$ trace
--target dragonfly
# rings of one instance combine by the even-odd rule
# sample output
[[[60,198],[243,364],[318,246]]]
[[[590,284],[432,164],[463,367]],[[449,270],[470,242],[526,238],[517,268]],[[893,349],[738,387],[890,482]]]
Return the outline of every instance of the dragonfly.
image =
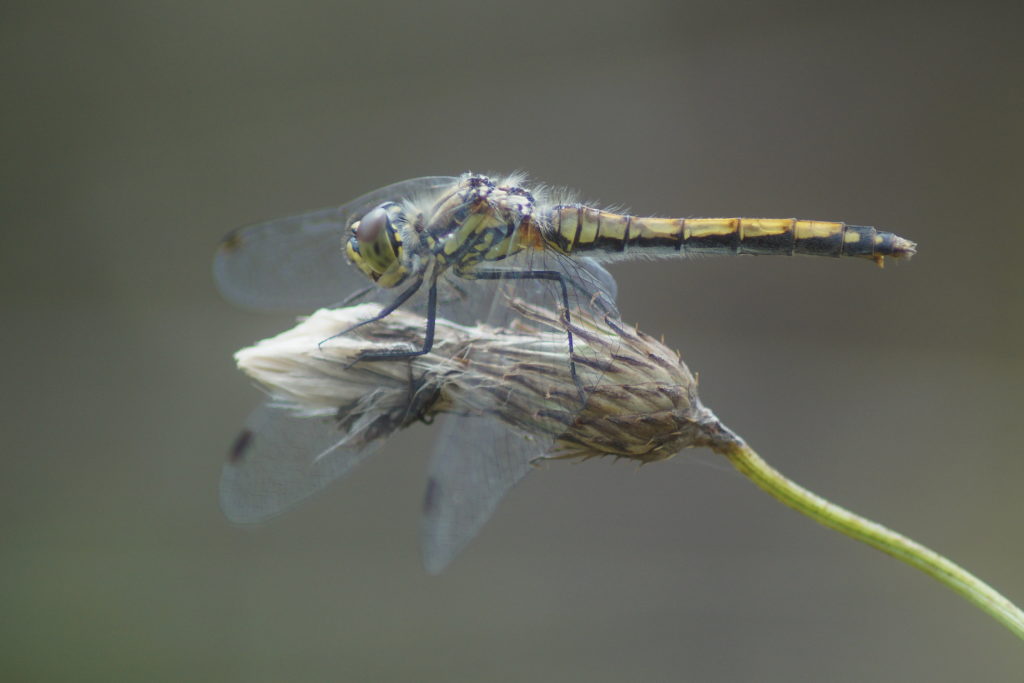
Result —
[[[556,397],[567,416],[581,411],[606,374],[607,351],[597,358],[574,319],[606,320],[611,331],[619,324],[616,281],[602,264],[636,258],[666,258],[721,254],[805,255],[867,259],[881,265],[885,258],[908,259],[916,252],[916,244],[891,232],[833,221],[762,218],[668,218],[635,216],[578,203],[568,192],[527,185],[521,175],[497,180],[468,172],[460,176],[429,176],[391,184],[345,204],[240,228],[226,235],[215,256],[214,276],[221,293],[230,301],[251,309],[304,311],[368,302],[379,303],[373,315],[320,340],[321,345],[381,321],[401,309],[423,316],[423,338],[416,344],[367,346],[354,362],[367,363],[409,360],[432,352],[438,320],[512,330],[523,304],[559,310],[561,347],[572,382]],[[221,506],[232,522],[261,522],[283,512],[345,474],[379,447],[406,422],[355,443],[347,436],[345,415],[309,414],[273,398],[250,416],[222,472]],[[484,412],[445,416],[430,465],[421,528],[421,546],[425,567],[433,574],[443,569],[480,530],[504,495],[552,448],[555,440],[524,433]],[[474,363],[471,350],[458,360]]]

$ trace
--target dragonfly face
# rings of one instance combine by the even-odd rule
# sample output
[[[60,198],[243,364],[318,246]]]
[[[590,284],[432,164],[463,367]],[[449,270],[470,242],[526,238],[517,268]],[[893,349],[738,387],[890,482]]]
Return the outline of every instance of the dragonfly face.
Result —
[[[401,232],[395,227],[405,220],[401,208],[396,202],[387,202],[374,208],[359,219],[353,222],[350,229],[351,234],[345,246],[349,261],[380,287],[391,288],[399,285],[407,279],[409,272],[403,262],[403,248]]]

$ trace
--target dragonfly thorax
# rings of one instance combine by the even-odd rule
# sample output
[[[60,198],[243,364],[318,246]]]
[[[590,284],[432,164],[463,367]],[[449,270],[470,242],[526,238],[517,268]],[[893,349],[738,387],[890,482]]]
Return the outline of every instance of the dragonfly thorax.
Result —
[[[390,288],[401,284],[410,273],[403,263],[402,253],[403,249],[401,232],[396,227],[402,219],[402,209],[397,203],[389,202],[376,207],[352,223],[349,236],[345,246],[348,258],[363,273],[381,287]]]

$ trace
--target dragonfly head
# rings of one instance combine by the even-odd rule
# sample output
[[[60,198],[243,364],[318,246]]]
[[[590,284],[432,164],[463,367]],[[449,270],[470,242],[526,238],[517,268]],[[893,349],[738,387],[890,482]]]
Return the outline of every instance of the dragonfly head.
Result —
[[[408,271],[402,264],[402,244],[401,233],[394,227],[402,212],[401,207],[393,201],[379,205],[351,224],[351,235],[346,244],[346,252],[350,261],[379,286],[388,288],[397,286],[407,278]]]

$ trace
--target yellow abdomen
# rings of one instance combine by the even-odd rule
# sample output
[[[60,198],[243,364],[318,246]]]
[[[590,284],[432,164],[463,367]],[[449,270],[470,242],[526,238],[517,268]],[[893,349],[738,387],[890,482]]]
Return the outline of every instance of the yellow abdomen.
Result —
[[[897,235],[867,226],[857,226],[836,222],[788,219],[744,218],[684,218],[672,219],[628,216],[577,205],[555,207],[548,215],[544,238],[548,246],[568,254],[576,252],[601,252],[589,255],[611,259],[628,258],[634,250],[650,256],[671,256],[693,254],[737,254],[782,255],[804,254],[837,257],[845,256],[867,258],[881,264],[885,256],[907,259],[915,253],[916,244]]]

